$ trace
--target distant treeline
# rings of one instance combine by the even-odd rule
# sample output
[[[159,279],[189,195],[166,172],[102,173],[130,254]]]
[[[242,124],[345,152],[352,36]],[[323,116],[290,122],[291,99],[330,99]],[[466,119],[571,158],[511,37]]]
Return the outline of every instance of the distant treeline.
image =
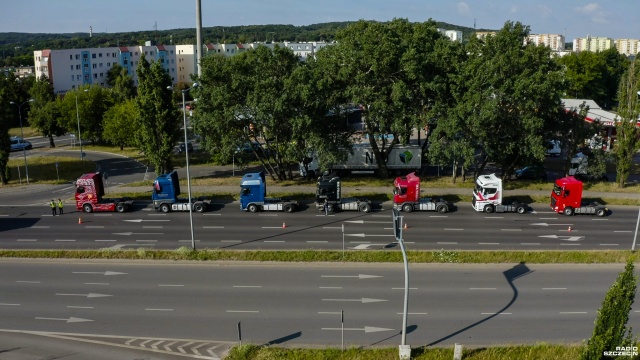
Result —
[[[34,33],[0,33],[0,66],[33,66],[33,50],[52,49],[89,48],[144,45],[145,41],[153,41],[157,44],[173,45],[196,44],[196,32],[194,27],[188,29],[154,30],[134,32],[110,33],[95,33],[89,38],[89,32],[58,34]],[[202,28],[203,44],[214,43],[232,43],[275,42],[290,41],[294,42],[317,41],[333,42],[337,30],[344,28],[354,22],[331,22],[304,26],[282,25],[256,25],[223,27],[221,26]],[[436,22],[439,28],[462,31],[464,40],[468,38],[474,32],[473,28],[457,26],[441,22]],[[478,31],[491,31],[480,28]]]

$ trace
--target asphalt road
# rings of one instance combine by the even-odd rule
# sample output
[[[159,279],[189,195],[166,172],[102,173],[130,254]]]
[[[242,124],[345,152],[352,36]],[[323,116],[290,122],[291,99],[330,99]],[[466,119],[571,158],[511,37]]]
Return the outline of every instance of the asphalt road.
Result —
[[[401,264],[324,264],[184,263],[80,261],[25,261],[1,259],[0,264],[0,316],[3,330],[41,332],[81,339],[92,339],[136,348],[167,347],[167,352],[179,352],[180,345],[193,354],[193,347],[202,355],[211,350],[217,357],[238,340],[238,322],[241,328],[242,341],[255,344],[274,344],[287,347],[326,346],[340,347],[343,325],[346,346],[389,347],[399,344],[402,321],[404,274]],[[410,292],[407,343],[413,345],[449,346],[459,343],[469,346],[487,346],[514,343],[578,343],[590,336],[597,311],[606,292],[624,265],[538,265],[516,264],[484,265],[410,265]],[[640,326],[640,310],[631,310],[629,326]],[[344,324],[340,322],[344,311]]]
[[[569,217],[553,213],[542,205],[534,207],[534,212],[520,215],[515,213],[493,214],[478,213],[469,207],[461,207],[452,213],[418,212],[403,214],[407,229],[403,229],[403,237],[409,250],[484,250],[488,249],[545,250],[632,249],[638,212],[634,207],[615,207],[608,217],[582,216]],[[386,203],[372,213],[342,212],[327,216],[312,209],[291,213],[274,212],[248,213],[240,210],[237,202],[215,204],[212,211],[193,214],[194,238],[197,248],[249,250],[290,250],[313,249],[358,251],[368,250],[399,251],[395,243],[391,221],[390,203]],[[0,206],[0,247],[8,249],[65,249],[130,248],[176,249],[182,246],[191,246],[189,212],[158,213],[147,204],[138,204],[131,213],[96,213],[88,214],[76,211],[68,203],[63,216],[52,216],[46,201],[32,206]]]

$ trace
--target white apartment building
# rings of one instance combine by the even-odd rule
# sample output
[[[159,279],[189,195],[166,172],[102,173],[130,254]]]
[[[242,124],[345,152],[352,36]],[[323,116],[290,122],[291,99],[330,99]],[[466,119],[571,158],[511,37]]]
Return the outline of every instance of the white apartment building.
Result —
[[[636,55],[640,52],[640,40],[636,39],[616,39],[615,42],[616,49],[618,50],[618,53],[623,54],[627,56]]]
[[[615,47],[615,43],[612,38],[602,37],[592,37],[589,35],[585,38],[578,38],[574,39],[573,44],[573,51],[576,52],[585,51],[598,52],[606,50],[610,48]]]
[[[188,74],[195,73],[196,64],[195,45],[152,45],[148,43],[144,46],[123,46],[117,47],[53,50],[44,50],[34,51],[35,71],[36,79],[43,75],[48,77],[52,83],[56,94],[63,94],[72,89],[86,85],[96,84],[102,86],[106,86],[107,72],[117,63],[125,68],[132,77],[135,85],[137,85],[137,66],[143,53],[148,61],[159,61],[170,76],[174,85],[181,81],[190,82]]]
[[[453,30],[449,30],[438,28],[437,31],[441,33],[447,37],[452,41],[462,42],[463,38],[463,34],[462,31]]]
[[[560,52],[564,51],[565,43],[565,37],[560,34],[530,34],[525,41],[525,42],[537,45],[543,45],[549,47],[553,51]]]

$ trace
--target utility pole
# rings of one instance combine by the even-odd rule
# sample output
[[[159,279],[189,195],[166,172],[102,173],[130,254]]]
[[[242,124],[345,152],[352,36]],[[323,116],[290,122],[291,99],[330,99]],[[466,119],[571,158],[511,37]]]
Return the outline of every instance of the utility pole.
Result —
[[[201,33],[202,27],[201,0],[196,0],[196,30],[197,42],[196,40],[197,46],[196,52],[197,68],[197,74],[199,77],[202,76],[202,69],[201,64],[203,47],[202,42],[202,37]]]

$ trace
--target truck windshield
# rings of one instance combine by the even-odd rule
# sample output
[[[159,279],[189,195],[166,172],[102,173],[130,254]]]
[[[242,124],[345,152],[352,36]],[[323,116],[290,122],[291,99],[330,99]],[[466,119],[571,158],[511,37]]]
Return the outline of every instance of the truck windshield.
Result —
[[[563,188],[560,186],[556,184],[554,184],[553,193],[558,196],[561,196]]]
[[[497,192],[497,188],[483,188],[481,185],[477,184],[476,183],[475,190],[478,194],[485,195],[493,194]]]
[[[407,189],[406,187],[396,187],[395,191],[394,193],[398,195],[406,195]]]

